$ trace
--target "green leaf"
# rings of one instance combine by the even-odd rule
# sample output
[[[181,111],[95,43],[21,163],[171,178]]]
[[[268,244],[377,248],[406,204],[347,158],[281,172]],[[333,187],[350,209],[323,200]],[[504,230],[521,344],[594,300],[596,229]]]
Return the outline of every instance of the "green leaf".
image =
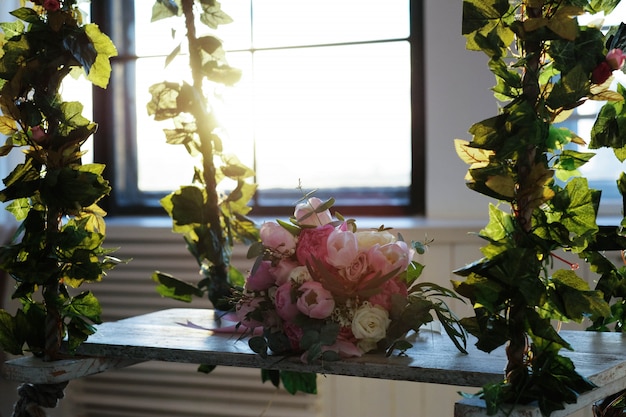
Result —
[[[266,341],[264,337],[259,336],[255,336],[250,338],[248,344],[252,351],[258,354],[263,358],[267,358],[267,354],[268,346]]]
[[[93,293],[89,291],[85,291],[74,297],[72,297],[66,311],[65,311],[69,317],[76,316],[87,318],[92,322],[97,324],[101,323],[101,318],[100,318],[102,311],[101,305]]]
[[[113,43],[108,36],[102,33],[96,24],[88,24],[84,26],[85,32],[93,44],[94,47],[97,54],[94,63],[88,71],[88,75],[87,78],[95,85],[102,88],[106,88],[110,79],[111,67],[109,59],[112,57],[117,56],[117,51]]]
[[[573,150],[568,150],[563,151],[559,156],[558,162],[555,164],[555,168],[571,171],[575,170],[579,168],[588,162],[591,158],[595,156],[595,153],[587,152],[581,152]]]
[[[31,8],[22,7],[9,13],[19,19],[20,19],[29,23],[40,23],[41,20],[38,14]]]
[[[155,22],[159,20],[167,18],[181,15],[182,11],[177,2],[173,0],[156,0],[152,8],[151,22]]]
[[[274,385],[277,389],[280,385],[280,371],[276,370],[272,370],[262,369],[261,371],[261,375],[262,381],[263,383],[269,380]]]
[[[569,270],[559,270],[553,273],[551,281],[555,284],[555,289],[563,303],[565,316],[572,320],[579,322],[588,317],[592,319],[600,317],[609,317],[611,313],[609,305],[603,298],[603,294],[599,291],[591,291],[587,283],[573,271]]]
[[[280,378],[287,392],[295,395],[298,391],[310,394],[317,394],[317,387],[316,380],[317,376],[315,373],[311,373],[288,371],[280,371]]]
[[[157,292],[162,296],[186,302],[191,302],[194,296],[201,297],[205,294],[198,287],[180,280],[168,274],[156,270],[152,275],[152,279],[159,284],[157,287]]]
[[[15,355],[19,355],[23,354],[22,347],[25,341],[18,336],[16,319],[4,310],[0,310],[0,348],[4,351]]]

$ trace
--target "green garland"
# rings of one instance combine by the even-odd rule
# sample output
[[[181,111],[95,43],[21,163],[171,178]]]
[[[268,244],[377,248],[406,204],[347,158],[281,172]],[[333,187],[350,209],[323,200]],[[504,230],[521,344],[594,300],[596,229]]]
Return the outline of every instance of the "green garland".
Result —
[[[600,252],[600,240],[605,238],[618,248],[625,248],[618,226],[602,231],[595,222],[601,193],[589,188],[587,180],[576,171],[595,154],[573,150],[569,144],[584,144],[583,140],[575,133],[557,125],[586,100],[608,100],[599,115],[592,132],[590,148],[612,147],[621,162],[626,158],[626,112],[623,105],[626,89],[619,85],[617,91],[610,90],[612,71],[622,69],[626,34],[623,26],[613,28],[605,35],[598,26],[580,26],[576,17],[584,13],[611,12],[620,1],[613,0],[463,0],[463,31],[469,49],[483,52],[489,57],[488,67],[495,76],[494,96],[504,104],[497,115],[477,123],[470,128],[471,142],[457,140],[457,154],[470,165],[467,179],[469,188],[501,202],[489,208],[489,223],[479,234],[487,243],[482,249],[483,258],[454,272],[466,280],[453,282],[457,292],[472,302],[476,316],[463,319],[464,327],[478,339],[477,347],[487,353],[506,344],[507,364],[503,382],[484,386],[481,394],[491,415],[508,404],[537,402],[544,416],[576,401],[579,394],[595,387],[592,383],[577,373],[573,362],[560,354],[560,349],[572,349],[551,324],[551,320],[582,322],[589,317],[598,329],[616,321],[622,326],[624,308],[609,307],[609,303],[624,296],[624,270],[614,267]],[[603,275],[595,291],[572,268],[552,270],[557,250],[571,251],[590,263],[593,270]],[[625,189],[623,176],[618,182],[621,191]]]
[[[109,58],[116,55],[116,49],[108,37],[100,32],[96,24],[82,24],[80,12],[72,0],[35,1],[32,8],[22,7],[10,13],[20,20],[0,24],[4,36],[0,61],[0,132],[8,137],[0,149],[0,155],[5,156],[15,149],[23,150],[25,157],[4,180],[5,188],[0,191],[0,201],[9,203],[7,208],[21,223],[14,241],[0,249],[0,267],[17,282],[13,298],[21,301],[22,307],[13,315],[0,309],[0,347],[11,354],[22,354],[25,346],[35,354],[50,360],[57,358],[63,338],[68,337],[70,350],[75,348],[95,331],[92,324],[100,322],[100,306],[95,296],[88,290],[72,296],[70,289],[77,288],[83,283],[97,281],[120,261],[107,255],[110,251],[101,247],[105,236],[104,213],[96,203],[111,191],[108,183],[102,176],[103,164],[81,164],[82,146],[98,127],[80,114],[84,108],[80,102],[64,102],[59,92],[62,80],[70,73],[85,74],[92,83],[103,88],[107,86],[111,69]]]

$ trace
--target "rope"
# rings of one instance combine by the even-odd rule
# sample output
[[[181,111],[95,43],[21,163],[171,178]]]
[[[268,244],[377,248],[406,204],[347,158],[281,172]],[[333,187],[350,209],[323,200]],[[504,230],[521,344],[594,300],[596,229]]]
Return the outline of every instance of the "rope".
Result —
[[[21,384],[18,388],[19,400],[14,404],[13,417],[46,417],[46,413],[41,407],[52,408],[56,407],[58,400],[64,397],[64,390],[68,382],[53,384],[31,384],[27,383]]]

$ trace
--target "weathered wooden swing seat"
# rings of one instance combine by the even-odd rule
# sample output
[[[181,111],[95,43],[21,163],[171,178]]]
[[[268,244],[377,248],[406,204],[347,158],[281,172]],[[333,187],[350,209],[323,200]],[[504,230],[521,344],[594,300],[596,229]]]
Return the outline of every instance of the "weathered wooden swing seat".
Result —
[[[413,341],[414,347],[404,355],[387,357],[376,354],[341,361],[311,364],[302,364],[297,357],[268,356],[264,359],[250,350],[246,341],[236,334],[215,333],[196,327],[215,328],[218,324],[212,310],[176,308],[98,325],[98,332],[80,347],[75,357],[53,362],[44,362],[34,357],[24,357],[8,361],[3,368],[4,377],[10,380],[35,384],[54,384],[150,360],[172,362],[287,370],[441,384],[458,386],[479,387],[487,383],[501,380],[506,361],[503,348],[488,354],[478,350],[472,345],[468,346],[469,355],[460,353],[445,334],[428,331],[420,332]],[[574,348],[573,352],[563,352],[575,362],[577,371],[591,380],[598,388],[580,396],[577,403],[569,405],[564,410],[553,413],[552,417],[566,416],[626,387],[626,337],[619,333],[605,333],[563,330],[562,335]],[[482,401],[464,399],[455,404],[455,416],[474,417],[487,415]],[[537,417],[542,416],[537,406],[517,406],[511,416]]]

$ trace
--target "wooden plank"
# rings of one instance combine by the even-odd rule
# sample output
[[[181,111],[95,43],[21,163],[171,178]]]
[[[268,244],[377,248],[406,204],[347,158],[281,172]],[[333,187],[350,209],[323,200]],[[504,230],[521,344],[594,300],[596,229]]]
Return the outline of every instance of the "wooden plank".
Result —
[[[340,361],[303,365],[297,357],[270,356],[266,360],[251,351],[245,340],[240,340],[237,334],[220,334],[205,330],[184,326],[189,322],[205,328],[215,328],[221,326],[209,309],[182,309],[176,308],[100,325],[96,334],[79,348],[79,353],[84,355],[191,363],[197,363],[270,369],[278,369],[331,374],[477,387],[501,380],[506,361],[503,348],[489,354],[478,350],[473,345],[468,347],[469,355],[459,353],[446,335],[427,331],[419,333],[413,341],[414,347],[402,356],[385,357],[381,354],[368,354],[363,357]],[[563,352],[571,357],[580,373],[588,377],[597,385],[602,386],[626,377],[626,359],[621,354],[626,346],[626,342],[622,333],[605,333],[570,331],[562,331],[562,335],[574,348],[574,352]]]
[[[32,356],[26,356],[10,360],[5,362],[1,369],[3,377],[8,380],[19,382],[25,382],[37,384],[53,384],[68,381],[103,372],[108,370],[130,366],[141,361],[132,359],[95,357],[91,358],[73,358],[47,362],[39,358]]]

